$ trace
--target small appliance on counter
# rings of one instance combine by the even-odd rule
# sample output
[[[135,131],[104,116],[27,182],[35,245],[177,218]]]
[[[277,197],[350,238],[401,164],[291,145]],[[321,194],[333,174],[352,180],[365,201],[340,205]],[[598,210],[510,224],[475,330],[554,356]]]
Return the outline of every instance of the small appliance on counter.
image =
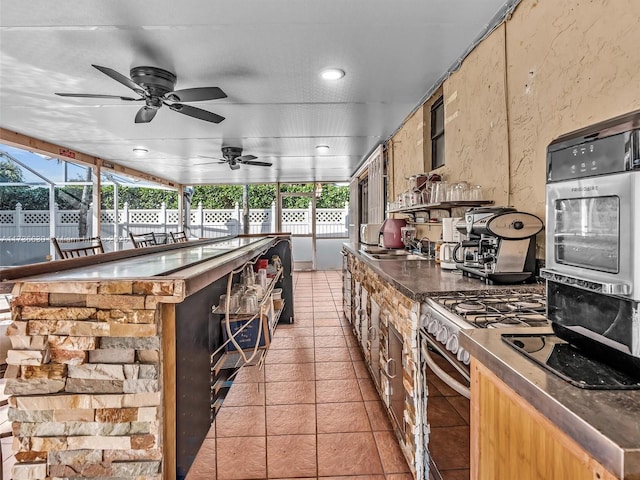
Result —
[[[638,193],[640,189],[640,111],[636,111],[563,136],[552,142],[547,149],[547,185],[546,189],[547,223],[545,268],[540,275],[547,280],[548,316],[555,334],[573,346],[582,354],[631,375],[633,380],[628,383],[640,388],[640,208]],[[613,388],[623,388],[619,380]],[[612,374],[600,373],[600,377]]]
[[[362,224],[360,227],[360,243],[367,245],[378,245],[379,241],[381,224]]]
[[[405,247],[402,237],[402,228],[407,226],[405,219],[397,219],[389,218],[384,221],[380,229],[379,236],[379,246],[392,249],[401,249]]]
[[[458,223],[457,229],[465,232],[468,238],[457,245],[453,255],[457,263],[455,267],[463,271],[463,275],[483,278],[488,283],[511,284],[529,282],[535,280],[535,237],[543,228],[543,222],[536,215],[518,211],[512,207],[482,207],[469,209],[466,213],[464,224]],[[460,250],[463,251],[460,259]]]
[[[455,248],[466,236],[458,230],[457,226],[463,219],[460,217],[447,217],[442,219],[442,224],[443,228],[442,233],[442,238],[443,242],[440,247],[440,268],[447,270],[456,270],[457,266],[454,255]]]

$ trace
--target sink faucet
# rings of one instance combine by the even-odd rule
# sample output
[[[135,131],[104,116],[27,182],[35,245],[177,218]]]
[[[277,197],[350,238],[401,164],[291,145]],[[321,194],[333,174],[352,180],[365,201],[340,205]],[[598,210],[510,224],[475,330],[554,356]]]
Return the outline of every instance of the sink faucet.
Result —
[[[431,252],[432,244],[431,240],[427,237],[422,237],[417,243],[417,249],[418,249],[420,253],[426,253],[426,254],[430,259],[431,257]],[[426,241],[426,249],[424,248],[425,246],[424,242]]]

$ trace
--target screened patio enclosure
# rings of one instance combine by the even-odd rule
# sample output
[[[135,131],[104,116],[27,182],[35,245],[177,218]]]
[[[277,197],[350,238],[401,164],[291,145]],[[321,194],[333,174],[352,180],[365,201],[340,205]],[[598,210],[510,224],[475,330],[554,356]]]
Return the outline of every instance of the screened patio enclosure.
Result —
[[[339,269],[341,244],[348,239],[348,186],[325,184],[222,185],[189,187],[174,189],[107,170],[49,157],[6,145],[0,145],[0,268],[49,261],[56,258],[51,238],[87,238],[100,236],[107,251],[133,248],[129,235],[153,232],[165,238],[172,232],[185,230],[191,238],[214,238],[247,233],[292,232],[294,261],[299,257],[304,268]],[[306,201],[290,201],[289,194],[302,196]]]

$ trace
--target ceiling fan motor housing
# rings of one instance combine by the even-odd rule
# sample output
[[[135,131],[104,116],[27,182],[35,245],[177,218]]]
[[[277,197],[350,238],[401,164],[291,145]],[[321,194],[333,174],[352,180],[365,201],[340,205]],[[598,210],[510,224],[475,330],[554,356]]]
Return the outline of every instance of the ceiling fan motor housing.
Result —
[[[222,153],[224,158],[227,159],[234,159],[242,155],[242,153],[243,149],[239,147],[232,147],[228,146],[226,147],[222,147]]]
[[[176,75],[166,70],[155,67],[142,66],[144,67],[133,67],[130,71],[130,76],[133,81],[144,88],[153,96],[157,96],[161,97],[168,93],[173,91],[177,80]]]

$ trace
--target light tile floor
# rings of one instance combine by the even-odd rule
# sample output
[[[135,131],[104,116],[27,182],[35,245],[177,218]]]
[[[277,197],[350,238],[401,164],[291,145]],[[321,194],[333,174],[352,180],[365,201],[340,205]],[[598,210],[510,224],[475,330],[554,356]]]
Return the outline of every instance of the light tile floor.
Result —
[[[278,325],[263,368],[247,367],[241,369],[222,406],[187,476],[187,480],[312,479],[335,480],[409,480],[413,478],[401,452],[383,404],[379,399],[350,326],[342,314],[342,278],[339,271],[295,272],[294,277],[294,325]]]

